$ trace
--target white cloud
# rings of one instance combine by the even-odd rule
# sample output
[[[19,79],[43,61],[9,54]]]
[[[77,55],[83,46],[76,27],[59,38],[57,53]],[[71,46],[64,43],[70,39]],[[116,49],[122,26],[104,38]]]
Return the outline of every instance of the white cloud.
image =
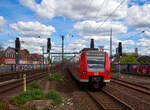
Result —
[[[71,43],[66,46],[65,47],[65,52],[78,52],[84,48],[86,47],[86,45],[82,43]]]
[[[0,32],[3,32],[3,29],[2,28],[7,22],[2,15],[1,17],[0,15]]]
[[[123,45],[135,45],[135,42],[132,40],[126,40],[121,42],[123,42]]]
[[[37,22],[25,22],[19,21],[19,22],[14,24],[10,24],[11,29],[16,32],[16,33],[25,37],[38,37],[38,36],[42,37],[46,37],[51,35],[53,33],[51,32],[56,32],[54,27],[52,26],[47,26],[43,24],[40,24],[42,23],[35,21]]]
[[[95,19],[96,14],[98,19],[103,19],[110,15],[112,12],[121,2],[120,0],[91,0],[93,1],[87,0],[77,0],[79,1],[73,0],[41,0],[43,1],[39,4],[34,0],[19,0],[21,4],[28,7],[32,10],[34,11],[40,16],[44,18],[54,18],[52,17],[60,16],[73,19]],[[120,6],[116,12],[112,14],[112,18],[121,19],[119,18],[124,18],[126,15],[126,7],[127,9],[126,2],[127,4],[126,0],[125,1],[121,6]]]
[[[40,46],[44,46],[45,48],[44,47],[46,53],[47,51],[47,39],[46,38],[42,38],[28,37],[22,37],[24,38],[20,37],[21,47],[21,49],[27,49],[31,52],[29,53],[38,53],[42,54],[42,47]],[[8,40],[9,43],[11,47],[14,47],[14,42],[16,41],[12,40]],[[54,42],[50,42],[52,43],[52,48],[54,46]]]
[[[0,27],[1,27],[7,23],[7,22],[2,15],[1,17],[0,15]]]
[[[110,41],[110,36],[84,36],[83,38],[89,42],[91,41],[89,40],[93,38],[95,42],[96,43],[100,43],[100,44],[108,42],[107,43]]]
[[[98,22],[89,20],[85,20],[87,21],[78,22],[74,25],[74,29],[80,31],[78,32],[82,35],[104,35],[102,36],[110,35],[110,29],[112,28],[113,35],[115,34],[126,33],[127,31],[127,27],[120,22],[109,22],[109,21],[104,23],[103,25],[103,22]]]
[[[142,35],[145,37],[150,37],[150,28],[148,27],[141,27],[143,28],[138,28],[135,30],[140,31],[142,32],[144,29],[144,33]]]
[[[143,55],[150,55],[150,39],[142,38],[141,40],[140,38],[136,44],[139,50],[139,53]]]
[[[146,36],[150,37],[150,29],[148,29],[148,30],[144,32],[145,36]]]
[[[148,27],[150,28],[150,4],[144,4],[143,6],[133,5],[132,7],[128,8],[126,22],[127,23],[129,27],[133,27],[137,28]]]
[[[137,43],[137,46],[145,47],[149,47],[150,45],[150,40],[149,39],[141,38],[143,39],[139,39]]]

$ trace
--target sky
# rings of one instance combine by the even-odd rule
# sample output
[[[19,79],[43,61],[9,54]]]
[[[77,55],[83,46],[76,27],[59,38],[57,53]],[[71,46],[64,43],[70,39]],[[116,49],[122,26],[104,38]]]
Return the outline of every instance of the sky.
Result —
[[[134,52],[135,48],[138,48],[139,54],[146,55],[150,55],[150,0],[0,0],[0,44],[6,48],[9,46],[14,47],[16,37],[19,37],[21,41],[21,49],[28,49],[32,53],[42,53],[41,46],[45,46],[45,50],[46,52],[47,38],[51,38],[52,44],[52,52],[61,52],[61,36],[64,35],[65,37],[64,43],[65,45],[65,52],[77,52],[86,47],[89,47],[91,38],[94,38],[95,42],[95,47],[104,46],[104,49],[109,52],[110,44],[110,31],[112,28],[113,50],[113,54],[114,54],[119,42],[122,42],[123,51],[128,53]]]

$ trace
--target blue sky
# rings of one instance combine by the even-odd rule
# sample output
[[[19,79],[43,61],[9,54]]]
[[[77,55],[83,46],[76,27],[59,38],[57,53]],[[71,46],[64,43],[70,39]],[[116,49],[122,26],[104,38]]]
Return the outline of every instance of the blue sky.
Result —
[[[22,48],[27,48],[32,52],[41,52],[40,48],[34,48],[34,46],[45,45],[46,47],[46,40],[49,36],[52,40],[54,48],[53,51],[59,51],[60,49],[57,45],[61,45],[61,40],[60,36],[63,35],[65,36],[65,46],[66,50],[71,51],[73,50],[76,51],[89,46],[89,39],[93,37],[96,41],[96,46],[104,45],[107,50],[109,49],[109,34],[108,29],[112,28],[113,32],[114,43],[113,41],[113,50],[117,47],[119,40],[123,43],[125,52],[134,52],[134,47],[139,47],[139,51],[143,54],[150,54],[150,52],[142,52],[150,49],[148,48],[149,44],[147,41],[149,41],[150,31],[150,22],[146,19],[150,18],[150,15],[148,15],[148,10],[150,13],[150,0],[134,0],[126,1],[114,14],[113,18],[107,20],[101,28],[97,30],[100,32],[94,32],[98,26],[102,24],[105,19],[110,15],[110,11],[117,7],[120,2],[119,0],[105,0],[105,2],[98,3],[98,0],[96,0],[93,3],[92,0],[86,0],[86,2],[81,1],[71,0],[71,2],[64,0],[64,2],[57,0],[53,2],[53,0],[0,0],[0,15],[5,19],[6,23],[0,27],[0,40],[2,44],[6,47],[9,45],[14,46],[13,42],[17,36],[23,39],[29,41],[32,46],[29,48],[28,43],[22,45]],[[38,33],[41,38],[38,43],[36,43],[36,36],[38,36]],[[38,26],[42,29],[40,34],[39,32],[35,34],[35,32],[39,31]],[[111,7],[107,6],[108,3],[115,4]],[[27,32],[32,32],[31,36],[28,35]],[[140,50],[140,46],[144,48],[144,51]],[[145,33],[139,34],[143,29]],[[30,25],[34,27],[27,27],[27,25]],[[92,18],[96,15],[97,19]],[[141,17],[143,13],[145,18]],[[49,32],[46,34],[41,34],[41,33]],[[129,39],[127,39],[131,36],[135,36]],[[103,7],[107,7],[104,11]],[[99,9],[100,5],[103,8]],[[135,23],[133,19],[137,20]],[[141,18],[143,21],[139,22]],[[35,40],[33,43],[32,44],[32,40]],[[148,25],[143,25],[146,23]],[[145,45],[141,44],[144,43]]]
[[[0,3],[0,16],[2,16],[6,19],[8,24],[7,23],[4,27],[5,32],[0,33],[0,38],[2,41],[2,42],[6,43],[8,40],[15,39],[18,35],[9,28],[8,25],[9,24],[18,22],[19,21],[29,22],[30,21],[35,22],[33,21],[38,21],[43,24],[48,25],[52,25],[58,31],[50,36],[54,36],[59,38],[54,39],[55,41],[59,40],[60,35],[67,35],[70,30],[71,32],[71,29],[73,25],[76,21],[73,21],[67,18],[66,19],[65,21],[63,17],[56,17],[52,19],[44,19],[39,16],[34,12],[28,8],[21,5],[19,1],[17,0],[1,0]],[[39,3],[43,0],[36,0],[37,3]]]

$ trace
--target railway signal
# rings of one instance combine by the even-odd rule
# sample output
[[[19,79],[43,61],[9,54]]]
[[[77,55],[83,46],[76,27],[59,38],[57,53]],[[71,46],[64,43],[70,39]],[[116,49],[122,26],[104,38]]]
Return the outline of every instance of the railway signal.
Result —
[[[123,43],[119,42],[118,49],[119,56],[122,56],[122,44]]]
[[[120,41],[118,47],[119,60],[119,71],[118,76],[120,79],[120,57],[122,57],[122,43]]]
[[[15,66],[15,72],[16,70],[16,65],[19,64],[19,53],[20,47],[21,47],[19,38],[17,37],[15,41],[15,63],[16,61]]]
[[[52,39],[48,38],[47,45],[47,53],[49,53],[51,49],[51,40]]]
[[[118,48],[116,48],[116,54],[118,54]]]
[[[20,49],[20,41],[18,37],[17,37],[15,41],[15,50],[17,53]]]

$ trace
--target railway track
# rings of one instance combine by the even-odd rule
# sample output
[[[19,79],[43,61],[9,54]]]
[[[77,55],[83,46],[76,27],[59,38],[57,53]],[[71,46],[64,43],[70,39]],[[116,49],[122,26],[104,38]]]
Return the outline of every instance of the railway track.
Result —
[[[103,90],[99,92],[91,92],[87,90],[86,91],[86,92],[97,105],[100,109],[107,110],[135,110],[135,109],[131,107],[131,106],[119,99],[108,92],[104,90]]]
[[[29,76],[37,73],[44,72],[43,70],[35,70],[33,71],[24,71],[16,72],[6,73],[0,74],[0,82],[2,82],[14,79],[20,79],[23,75],[25,72],[27,76]]]
[[[145,94],[150,95],[150,88],[143,86],[133,83],[122,80],[116,78],[112,78],[111,81],[118,84],[129,88],[140,92]]]
[[[5,94],[13,90],[14,89],[19,88],[17,87],[23,86],[23,78],[19,79],[13,80],[12,81],[8,81],[4,83],[1,83],[0,86],[0,95],[4,94],[5,92]],[[33,75],[29,76],[27,76],[27,83],[29,83],[33,81],[41,78],[46,76],[48,74],[45,72],[41,72],[43,73],[37,73]]]

